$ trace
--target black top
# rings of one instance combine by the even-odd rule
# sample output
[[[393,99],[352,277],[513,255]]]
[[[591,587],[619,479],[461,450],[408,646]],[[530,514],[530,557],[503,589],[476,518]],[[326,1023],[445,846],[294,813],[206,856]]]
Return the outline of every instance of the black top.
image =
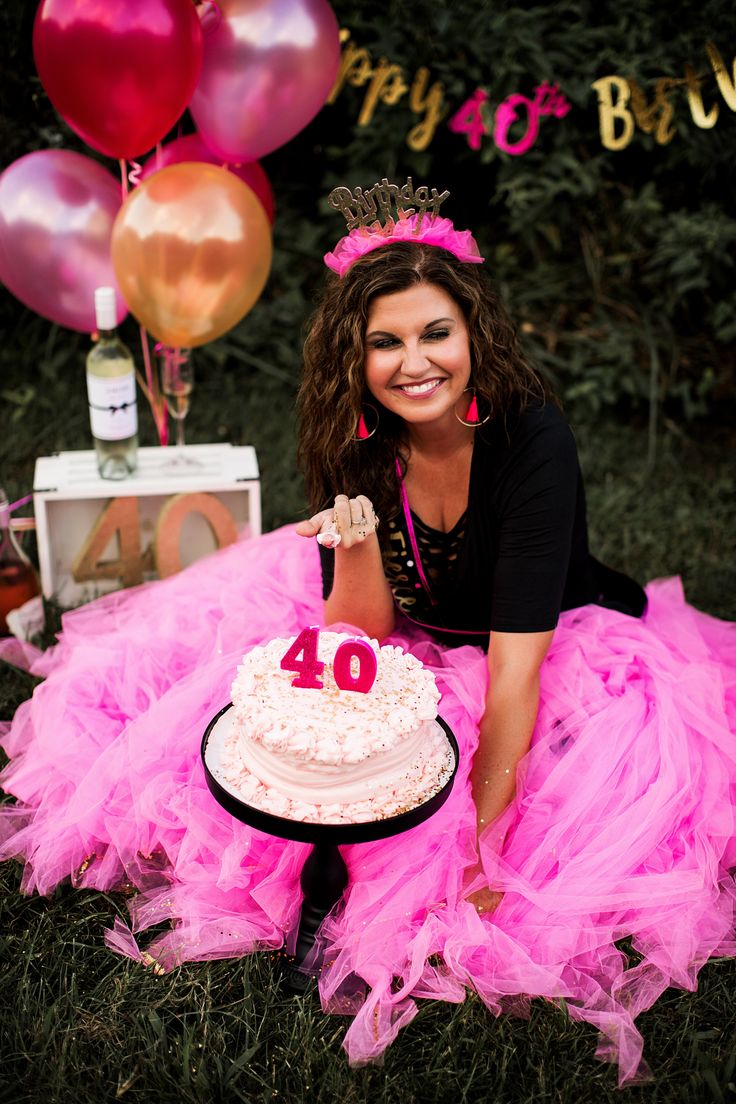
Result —
[[[475,643],[487,648],[489,632],[539,632],[555,628],[560,611],[594,603],[639,617],[647,606],[644,591],[636,582],[598,562],[589,554],[584,491],[574,438],[560,410],[551,403],[537,403],[514,415],[495,419],[475,432],[467,510],[449,534],[431,529],[412,513],[420,560],[431,596],[423,585],[403,513],[399,513],[380,536],[384,568],[399,610],[449,644]],[[320,547],[324,598],[331,592],[334,573],[334,553]]]

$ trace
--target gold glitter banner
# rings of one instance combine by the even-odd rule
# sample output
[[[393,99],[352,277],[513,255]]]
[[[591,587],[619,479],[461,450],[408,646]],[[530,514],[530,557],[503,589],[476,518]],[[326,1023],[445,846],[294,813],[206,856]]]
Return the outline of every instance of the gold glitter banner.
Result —
[[[438,125],[450,115],[448,126],[457,133],[464,133],[472,149],[479,149],[482,139],[490,139],[504,152],[515,155],[526,153],[536,138],[537,116],[546,113],[562,117],[570,107],[556,84],[537,81],[537,100],[541,89],[555,89],[559,106],[554,110],[516,93],[491,109],[489,91],[477,88],[461,107],[448,110],[443,83],[431,80],[429,67],[422,66],[411,76],[399,65],[382,56],[375,62],[367,49],[352,41],[351,32],[344,27],[339,33],[343,45],[340,69],[326,103],[333,104],[348,86],[365,89],[357,120],[358,127],[369,127],[381,105],[392,107],[404,100],[418,121],[405,136],[408,147],[418,152],[427,148],[435,137]],[[736,111],[736,58],[730,72],[716,45],[709,40],[704,45],[710,67],[685,63],[683,77],[656,77],[651,89],[645,89],[635,80],[615,73],[593,81],[591,88],[597,93],[600,141],[605,148],[614,151],[626,149],[638,130],[652,135],[656,143],[663,146],[675,138],[678,99],[686,103],[695,126],[710,130],[718,120],[722,101],[729,110]],[[354,226],[366,224],[376,207],[363,207],[361,197],[353,210]],[[507,135],[510,124],[518,122],[523,126],[527,119],[526,137],[509,141]],[[472,120],[460,126],[457,121],[460,117]]]

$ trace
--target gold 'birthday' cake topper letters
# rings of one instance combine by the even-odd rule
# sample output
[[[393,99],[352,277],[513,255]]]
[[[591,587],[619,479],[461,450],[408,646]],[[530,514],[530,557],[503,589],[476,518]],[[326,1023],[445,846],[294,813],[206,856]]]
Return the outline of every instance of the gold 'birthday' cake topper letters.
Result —
[[[328,201],[332,207],[342,212],[348,230],[370,226],[380,230],[382,219],[384,228],[391,228],[395,221],[393,210],[395,208],[397,218],[402,219],[417,213],[416,232],[420,230],[424,216],[430,208],[433,215],[438,215],[440,206],[451,194],[446,190],[440,194],[432,187],[430,196],[429,186],[423,185],[414,190],[412,178],[408,176],[406,184],[400,187],[390,183],[386,178],[369,189],[355,188],[354,193],[348,187],[337,187],[329,194]]]

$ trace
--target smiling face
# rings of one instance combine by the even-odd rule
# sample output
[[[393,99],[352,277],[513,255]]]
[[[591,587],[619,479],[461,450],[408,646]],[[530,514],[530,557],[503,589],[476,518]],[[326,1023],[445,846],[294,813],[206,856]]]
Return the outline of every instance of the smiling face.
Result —
[[[364,369],[367,388],[377,401],[411,425],[448,424],[454,421],[453,409],[470,383],[471,357],[467,325],[462,311],[452,297],[435,284],[420,284],[399,292],[375,298],[371,304],[366,328]]]

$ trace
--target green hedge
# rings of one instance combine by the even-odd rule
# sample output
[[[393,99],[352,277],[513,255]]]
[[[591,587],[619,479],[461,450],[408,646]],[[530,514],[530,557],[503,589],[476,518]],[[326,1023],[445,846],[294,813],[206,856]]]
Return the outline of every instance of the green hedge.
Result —
[[[277,196],[274,273],[261,303],[229,336],[200,353],[205,362],[283,373],[286,390],[298,371],[300,328],[322,278],[321,254],[340,236],[342,219],[329,208],[325,197],[336,184],[368,186],[384,176],[449,188],[452,196],[443,209],[460,227],[471,226],[521,328],[527,349],[557,385],[568,406],[584,414],[607,409],[633,417],[652,409],[680,422],[710,414],[721,420],[733,416],[736,321],[734,266],[736,223],[731,178],[736,152],[736,118],[718,86],[705,44],[713,43],[726,63],[721,82],[728,92],[736,43],[736,9],[718,2],[663,4],[645,0],[635,6],[569,0],[532,6],[459,0],[452,4],[335,0],[333,8],[354,44],[367,50],[374,68],[382,57],[400,68],[408,86],[421,66],[428,69],[428,86],[442,82],[444,114],[425,149],[410,149],[405,138],[423,117],[411,108],[408,90],[393,104],[378,102],[369,127],[357,125],[370,85],[347,85],[299,136],[263,160]],[[31,149],[59,145],[95,156],[55,115],[35,73],[30,44],[34,5],[13,0],[0,11],[0,27],[9,57],[2,99],[2,134],[7,163]],[[542,80],[558,84],[572,106],[564,118],[542,117],[537,142],[523,157],[501,152],[488,135],[476,151],[446,124],[476,87],[488,91],[485,118],[489,125],[500,102],[516,92],[529,97]],[[613,74],[636,81],[651,108],[649,134],[639,125],[626,149],[610,150],[602,145],[595,81]],[[718,103],[718,119],[709,130],[694,125],[685,80],[687,65],[698,78],[705,112]],[[655,82],[664,76],[675,82],[667,94],[674,115],[668,125],[655,98]],[[5,323],[19,318],[19,305],[5,292],[0,305]],[[45,338],[50,324],[20,312],[24,337],[37,324]],[[657,127],[675,131],[664,145],[657,140]],[[509,132],[513,141],[522,135],[520,122]],[[1,355],[18,357],[18,347]]]

